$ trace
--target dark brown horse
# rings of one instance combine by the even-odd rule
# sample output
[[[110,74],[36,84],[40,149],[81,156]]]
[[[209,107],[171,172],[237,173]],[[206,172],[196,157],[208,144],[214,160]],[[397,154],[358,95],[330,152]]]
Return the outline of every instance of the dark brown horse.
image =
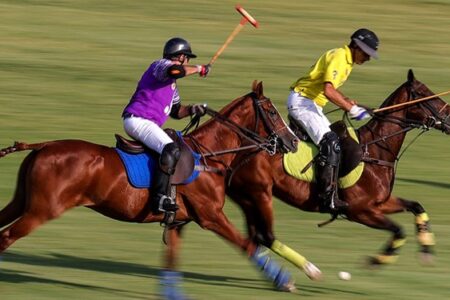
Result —
[[[8,205],[0,211],[0,254],[18,239],[27,235],[39,226],[62,215],[66,211],[74,207],[83,206],[90,208],[108,217],[122,221],[144,223],[162,221],[163,215],[153,215],[149,208],[149,189],[136,189],[129,183],[123,164],[114,148],[79,140],[61,140],[33,144],[17,143],[13,146],[0,150],[0,158],[10,153],[25,150],[32,150],[21,164],[14,196]],[[207,170],[218,170],[223,172],[202,172],[196,180],[187,185],[180,185],[177,189],[177,202],[180,207],[176,215],[176,223],[194,221],[204,228],[212,231],[241,249],[250,256],[254,257],[257,246],[253,241],[244,238],[227,218],[223,211],[225,196],[224,175],[228,167],[234,163],[240,151],[266,150],[272,154],[295,149],[297,138],[287,126],[270,100],[263,95],[262,83],[254,84],[252,92],[235,100],[218,113],[208,110],[214,117],[185,137],[185,141],[194,149],[204,154],[203,163]],[[179,242],[178,235],[181,227],[174,227],[169,230],[168,239],[172,246],[167,257],[166,269],[173,270]],[[177,296],[178,291],[169,291],[174,298]],[[173,281],[175,277],[170,275],[167,281]],[[272,278],[275,282],[280,283],[280,278]],[[284,278],[283,285],[290,281]],[[275,275],[286,275],[279,272]]]
[[[417,127],[425,131],[432,127],[450,135],[450,107],[441,99],[437,97],[432,99],[411,105],[405,105],[375,114],[369,122],[357,130],[361,147],[365,155],[365,167],[360,179],[352,186],[339,191],[340,198],[348,202],[349,207],[345,217],[349,220],[377,229],[386,230],[392,233],[392,237],[379,254],[370,258],[370,263],[374,265],[394,262],[398,255],[398,251],[405,241],[405,234],[401,226],[389,219],[386,215],[406,211],[414,214],[421,254],[422,258],[432,258],[432,248],[434,244],[434,237],[430,230],[429,217],[420,203],[391,195],[395,176],[395,165],[407,132]],[[278,254],[280,254],[280,242],[274,238],[273,227],[272,197],[273,195],[290,205],[305,211],[319,212],[315,185],[295,178],[286,173],[283,164],[283,155],[268,156],[264,153],[259,153],[251,158],[243,167],[237,168],[231,179],[231,183],[226,192],[244,209],[248,224],[249,235]],[[389,96],[380,107],[386,107],[424,97],[434,95],[424,84],[416,80],[411,70],[408,74],[408,80]],[[305,259],[301,257],[293,263],[302,268]]]

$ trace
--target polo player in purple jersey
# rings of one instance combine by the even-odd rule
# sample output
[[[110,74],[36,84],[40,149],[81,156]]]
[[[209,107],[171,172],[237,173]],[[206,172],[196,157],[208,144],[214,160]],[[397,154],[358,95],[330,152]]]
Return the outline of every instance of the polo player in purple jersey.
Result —
[[[161,127],[167,120],[169,116],[176,119],[181,119],[191,115],[205,115],[205,104],[197,104],[186,106],[181,103],[176,83],[177,79],[197,73],[202,77],[206,77],[210,70],[210,65],[188,65],[190,59],[196,57],[187,41],[177,37],[167,41],[164,47],[162,59],[154,61],[142,76],[132,97],[122,114],[125,132],[130,136],[160,154],[159,161],[152,184],[152,195],[151,204],[153,212],[157,214],[164,212],[175,212],[178,208],[175,199],[170,198],[170,176],[174,174],[175,168],[180,156],[180,149],[164,131]]]

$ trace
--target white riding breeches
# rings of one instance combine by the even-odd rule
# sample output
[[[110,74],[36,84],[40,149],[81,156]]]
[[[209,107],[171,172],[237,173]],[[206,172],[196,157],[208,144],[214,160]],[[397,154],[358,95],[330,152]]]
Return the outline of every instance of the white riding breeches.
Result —
[[[326,133],[331,131],[330,127],[330,123],[328,119],[323,112],[323,109],[312,100],[308,98],[301,96],[299,93],[292,91],[288,97],[287,106],[289,115],[295,119],[305,130],[314,143],[318,145]]]
[[[130,136],[139,141],[143,143],[149,148],[161,154],[164,147],[168,144],[174,142],[157,124],[150,120],[138,117],[132,115],[132,116],[125,118],[123,122],[125,132]]]

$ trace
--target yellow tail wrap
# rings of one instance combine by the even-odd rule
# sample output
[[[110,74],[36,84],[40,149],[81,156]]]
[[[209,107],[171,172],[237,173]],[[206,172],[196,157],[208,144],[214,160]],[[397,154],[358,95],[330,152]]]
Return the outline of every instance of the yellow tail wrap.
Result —
[[[272,245],[270,249],[277,254],[282,257],[286,259],[298,267],[304,269],[305,266],[307,262],[307,259],[289,247],[283,244],[277,240],[275,240]]]
[[[421,213],[420,215],[416,216],[416,224],[424,224],[429,221],[429,218],[427,213]]]
[[[417,238],[420,244],[424,246],[433,246],[435,245],[435,241],[434,234],[430,232],[422,232],[417,235]]]

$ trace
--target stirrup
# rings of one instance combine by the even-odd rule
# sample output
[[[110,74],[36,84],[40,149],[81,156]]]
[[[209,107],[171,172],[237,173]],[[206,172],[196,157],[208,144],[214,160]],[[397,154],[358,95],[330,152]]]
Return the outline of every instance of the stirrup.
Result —
[[[332,212],[336,212],[337,213],[345,211],[348,207],[348,203],[339,199],[340,198],[335,198],[333,197],[330,202],[330,203],[329,207]]]
[[[161,195],[159,201],[158,210],[161,212],[176,212],[178,209],[179,208],[174,199],[166,195]]]

